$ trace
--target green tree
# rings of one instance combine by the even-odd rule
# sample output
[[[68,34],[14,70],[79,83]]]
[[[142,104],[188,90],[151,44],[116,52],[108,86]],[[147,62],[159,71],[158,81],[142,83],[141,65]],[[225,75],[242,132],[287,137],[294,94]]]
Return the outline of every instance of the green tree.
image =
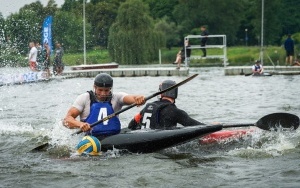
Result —
[[[111,26],[109,34],[109,42],[108,46],[110,54],[113,60],[119,63],[124,64],[141,64],[148,63],[158,58],[156,54],[157,54],[159,47],[164,46],[163,41],[163,37],[162,33],[154,31],[154,26],[152,18],[149,15],[149,10],[148,6],[144,4],[141,0],[128,0],[121,5],[118,11],[118,15],[115,23]]]
[[[173,14],[176,20],[180,29],[180,33],[183,38],[186,35],[191,33],[196,28],[200,34],[200,25],[207,25],[209,30],[209,34],[223,34],[227,35],[227,44],[232,45],[238,40],[236,37],[240,24],[241,19],[243,18],[243,1],[229,0],[224,1],[222,0],[179,0],[179,4],[175,6]]]
[[[77,16],[73,13],[62,11],[57,11],[54,18],[53,25],[53,40],[62,43],[66,51],[73,52],[83,51],[83,25],[82,18]],[[90,35],[91,28],[90,24],[86,23],[86,42],[87,48],[91,47],[92,42],[91,33]]]
[[[178,44],[181,41],[177,30],[176,24],[173,22],[168,21],[168,19],[167,17],[163,17],[165,18],[159,20],[155,25],[155,30],[158,31],[159,31],[164,34],[164,37],[166,41],[166,47],[169,49],[174,46]]]
[[[0,43],[3,43],[5,40],[5,26],[4,28],[5,24],[5,20],[1,12],[0,13]]]
[[[61,10],[67,12],[71,12],[72,10],[81,8],[82,11],[82,7],[81,6],[83,2],[82,0],[65,0],[63,6],[62,4]]]
[[[7,33],[10,37],[11,42],[12,42],[18,46],[18,48],[22,54],[27,54],[28,52],[28,43],[31,41],[39,41],[41,38],[40,33],[41,35],[41,21],[37,18],[38,16],[36,12],[29,9],[29,10],[25,9],[21,9],[20,13],[13,14],[8,17],[6,22],[7,28]]]
[[[31,41],[41,41],[42,35],[42,26],[44,18],[48,15],[56,14],[54,13],[58,10],[54,0],[49,0],[48,5],[44,8],[40,1],[26,5],[20,9],[18,13],[12,14],[7,18],[5,31],[7,36],[9,36],[12,43],[16,44],[17,48],[20,52],[20,53],[24,55],[28,53],[28,43]]]
[[[10,40],[10,36],[7,34],[6,29],[6,22],[1,13],[0,14],[0,67],[9,66],[14,66],[19,65],[22,60],[24,60],[19,51],[16,44],[11,42]]]
[[[87,18],[91,24],[92,28],[92,32],[94,36],[95,45],[99,45],[102,46],[107,47],[108,37],[109,33],[109,29],[114,21],[117,15],[117,10],[119,5],[114,3],[108,3],[104,1],[105,2],[100,2],[94,5],[91,3],[88,4],[86,8],[88,13]]]
[[[268,1],[264,0],[264,21],[263,25],[264,45],[271,45],[280,44],[281,37],[282,31],[281,18],[280,18],[282,14],[282,0],[276,0]],[[258,40],[261,41],[261,37],[262,17],[262,1],[257,1],[253,0],[252,15],[254,15],[254,20],[253,18],[252,23],[254,27],[254,32],[256,33],[257,37]],[[274,10],[276,10],[276,14],[274,14]]]
[[[144,2],[148,4],[150,8],[150,12],[151,16],[155,19],[159,19],[161,18],[168,17],[171,21],[175,21],[173,14],[174,7],[178,4],[178,0],[143,0]]]
[[[46,6],[45,8],[44,6],[43,13],[43,18],[44,18],[49,15],[55,15],[55,12],[59,10],[56,3],[55,4],[55,0],[49,0]]]
[[[290,33],[291,34],[296,33],[300,31],[300,13],[299,9],[300,5],[300,1],[298,0],[282,0],[282,6],[281,8],[282,10],[280,15],[282,28],[282,35],[286,35]]]

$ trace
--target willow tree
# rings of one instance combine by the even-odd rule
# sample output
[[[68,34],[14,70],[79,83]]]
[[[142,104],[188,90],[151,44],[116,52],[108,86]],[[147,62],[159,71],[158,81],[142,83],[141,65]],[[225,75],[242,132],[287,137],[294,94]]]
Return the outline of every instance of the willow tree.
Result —
[[[154,30],[154,22],[149,13],[149,7],[140,0],[128,0],[121,5],[118,10],[118,14],[115,23],[111,26],[109,31],[108,46],[109,52],[112,60],[121,64],[146,64],[158,59],[158,51],[159,47],[165,46],[163,34]]]

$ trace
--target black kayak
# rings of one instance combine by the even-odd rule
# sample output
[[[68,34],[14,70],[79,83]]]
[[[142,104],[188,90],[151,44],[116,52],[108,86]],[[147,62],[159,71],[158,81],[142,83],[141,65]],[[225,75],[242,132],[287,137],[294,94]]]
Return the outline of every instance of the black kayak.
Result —
[[[264,73],[260,74],[254,74],[251,76],[272,76],[272,74],[268,73]]]
[[[101,142],[101,150],[105,152],[114,148],[122,150],[126,150],[133,153],[150,153],[178,145],[188,142],[194,139],[202,137],[210,133],[218,131],[222,129],[222,125],[204,125],[206,126],[200,125],[202,126],[185,127],[180,129],[168,130],[160,130],[140,131],[136,131],[126,132],[104,138]]]

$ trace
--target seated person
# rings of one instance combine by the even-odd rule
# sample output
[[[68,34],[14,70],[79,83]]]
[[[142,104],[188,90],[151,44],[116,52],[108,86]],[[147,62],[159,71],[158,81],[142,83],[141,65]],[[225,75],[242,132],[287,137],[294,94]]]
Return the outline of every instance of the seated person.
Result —
[[[153,129],[172,129],[176,128],[177,124],[178,123],[184,126],[204,125],[204,124],[190,117],[185,111],[178,108],[175,104],[175,100],[178,94],[178,88],[174,89],[161,94],[161,98],[157,101],[148,104],[137,114],[134,117],[129,124],[128,128],[133,130],[140,129],[148,128]],[[166,89],[176,84],[173,80],[166,80],[159,85],[159,90],[161,91]]]
[[[300,66],[300,64],[298,60],[295,60],[292,66]]]
[[[181,69],[180,68],[181,63],[185,61],[185,49],[184,47],[177,53],[175,62],[172,64],[177,64],[177,69]],[[191,49],[186,49],[187,57],[188,58],[190,57],[191,53]],[[185,42],[185,46],[188,47],[190,47],[189,42],[187,39]]]
[[[254,75],[257,74],[255,75],[259,74],[263,74],[263,66],[261,65],[261,61],[260,60],[256,60],[254,65],[252,67],[252,72]]]

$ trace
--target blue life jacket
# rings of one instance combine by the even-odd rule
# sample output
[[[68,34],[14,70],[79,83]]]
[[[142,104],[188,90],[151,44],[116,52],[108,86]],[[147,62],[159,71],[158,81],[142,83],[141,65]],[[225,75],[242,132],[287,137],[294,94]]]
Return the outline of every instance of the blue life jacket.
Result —
[[[259,70],[260,68],[261,70],[261,65],[255,65],[255,71]]]
[[[86,122],[90,124],[94,123],[108,116],[109,115],[114,113],[114,111],[112,105],[110,101],[106,102],[97,102],[94,95],[92,91],[89,91],[91,101],[90,112],[89,116],[86,118],[85,122]],[[121,128],[121,124],[118,117],[116,116],[115,116],[103,122],[98,124],[92,128],[92,129],[88,134],[88,135],[99,136],[108,136],[120,133]]]

